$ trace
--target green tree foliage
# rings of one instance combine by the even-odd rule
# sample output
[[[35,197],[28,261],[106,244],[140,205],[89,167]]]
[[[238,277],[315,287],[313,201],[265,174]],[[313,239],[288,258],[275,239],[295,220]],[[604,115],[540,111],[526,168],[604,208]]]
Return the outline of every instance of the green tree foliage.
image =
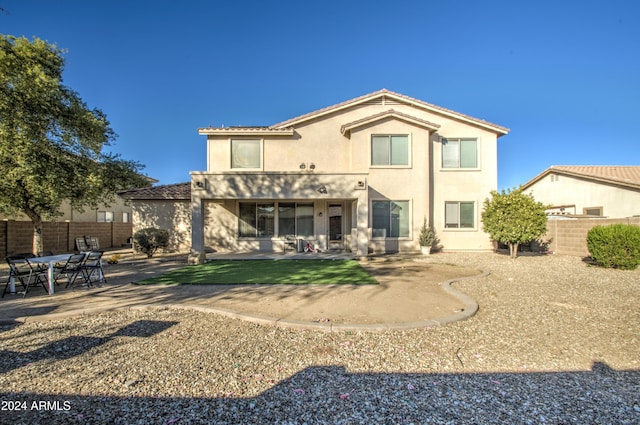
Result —
[[[136,232],[133,237],[136,249],[146,254],[148,258],[151,258],[159,248],[164,248],[168,246],[169,238],[169,234],[167,230],[155,228],[145,228]]]
[[[637,268],[640,263],[640,226],[620,224],[614,224],[606,226],[596,226],[590,229],[587,235],[587,245],[592,258],[603,267],[630,270]]]
[[[94,207],[100,202],[109,202],[114,199],[116,191],[149,185],[149,180],[140,174],[141,164],[122,159],[118,156],[102,150],[113,142],[115,135],[104,113],[98,109],[90,109],[74,91],[62,84],[62,75],[64,67],[63,51],[40,39],[29,40],[0,34],[0,175],[0,211],[8,215],[23,213],[32,221],[34,228],[34,251],[42,251],[42,220],[59,216],[62,202],[67,199],[74,208]]]
[[[521,189],[513,190],[491,191],[492,198],[484,200],[482,218],[484,230],[491,236],[492,240],[509,245],[510,257],[516,258],[519,244],[529,242],[538,238],[545,234],[547,229],[547,219],[545,211],[546,205],[535,201],[532,195],[523,193]]]

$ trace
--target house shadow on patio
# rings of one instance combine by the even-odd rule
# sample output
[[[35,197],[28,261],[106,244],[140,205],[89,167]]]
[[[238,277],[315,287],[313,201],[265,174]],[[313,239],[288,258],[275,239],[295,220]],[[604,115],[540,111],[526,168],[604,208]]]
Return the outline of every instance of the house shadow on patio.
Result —
[[[232,396],[193,398],[158,396],[90,396],[73,394],[1,393],[2,400],[19,400],[29,407],[36,403],[48,402],[50,408],[2,412],[5,423],[88,423],[92,422],[173,424],[178,423],[208,423],[225,424],[248,423],[483,423],[638,423],[640,416],[637,394],[640,389],[640,372],[636,370],[616,371],[597,361],[589,371],[522,373],[351,373],[341,366],[310,366],[254,397],[236,397]]]

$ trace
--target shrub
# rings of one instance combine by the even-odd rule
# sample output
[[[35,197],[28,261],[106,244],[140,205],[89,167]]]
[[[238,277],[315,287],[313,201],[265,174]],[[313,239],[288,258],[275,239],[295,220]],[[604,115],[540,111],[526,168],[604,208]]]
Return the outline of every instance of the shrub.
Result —
[[[146,228],[136,232],[133,237],[136,249],[146,254],[148,258],[151,258],[158,249],[167,247],[169,239],[169,234],[167,230],[155,228]]]
[[[599,265],[609,268],[616,268],[628,270],[635,269],[640,263],[640,226],[620,224],[614,224],[606,226],[595,226],[587,233],[587,246],[592,257]]]
[[[427,222],[426,218],[424,218],[423,224],[420,230],[419,240],[420,246],[428,247],[432,247],[439,242],[439,240],[435,232],[431,226]]]
[[[511,258],[516,258],[519,244],[527,243],[544,235],[547,229],[546,205],[536,201],[532,195],[523,193],[522,188],[511,190],[491,191],[491,199],[485,199],[481,216],[484,231],[489,234],[492,240],[501,243],[508,244]]]

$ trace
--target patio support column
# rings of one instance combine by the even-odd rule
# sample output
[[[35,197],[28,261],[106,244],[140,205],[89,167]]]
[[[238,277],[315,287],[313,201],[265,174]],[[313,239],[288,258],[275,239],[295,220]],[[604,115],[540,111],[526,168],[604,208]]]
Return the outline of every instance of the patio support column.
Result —
[[[368,254],[369,237],[368,226],[368,190],[363,190],[358,193],[356,217],[357,221],[356,226],[357,226],[356,239],[356,255],[359,257],[366,257]]]
[[[204,228],[204,203],[202,198],[196,195],[192,195],[191,205],[192,209],[192,245],[188,260],[189,264],[203,264],[205,260]]]

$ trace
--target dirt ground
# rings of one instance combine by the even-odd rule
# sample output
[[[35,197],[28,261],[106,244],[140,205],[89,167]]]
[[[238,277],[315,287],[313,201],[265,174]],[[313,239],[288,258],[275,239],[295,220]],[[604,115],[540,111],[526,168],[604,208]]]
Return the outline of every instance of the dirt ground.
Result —
[[[104,264],[108,283],[92,288],[71,288],[57,287],[54,296],[47,295],[40,289],[31,290],[26,298],[10,294],[1,301],[0,318],[6,320],[18,318],[32,320],[45,320],[69,314],[80,314],[119,308],[154,306],[192,306],[223,310],[290,321],[341,324],[399,324],[441,319],[457,313],[464,307],[464,303],[443,290],[439,283],[450,279],[480,274],[478,270],[453,265],[423,262],[407,259],[363,261],[363,265],[378,281],[380,285],[154,285],[138,286],[130,283],[186,265],[186,259],[181,257],[124,260],[115,265]]]
[[[365,267],[378,281],[380,285],[257,285],[253,287],[232,287],[226,292],[215,298],[215,305],[235,311],[280,318],[291,321],[328,322],[344,324],[405,323],[436,319],[449,316],[460,311],[465,306],[461,301],[446,293],[439,284],[449,279],[480,274],[479,271],[451,265],[422,263],[410,261],[377,261],[363,263]]]

